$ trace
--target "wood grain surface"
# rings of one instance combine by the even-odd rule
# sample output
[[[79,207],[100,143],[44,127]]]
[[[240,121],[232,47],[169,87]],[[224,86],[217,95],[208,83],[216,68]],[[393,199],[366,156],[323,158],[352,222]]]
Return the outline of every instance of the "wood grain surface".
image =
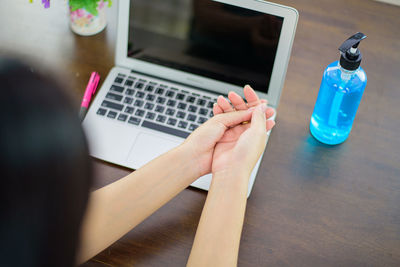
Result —
[[[278,111],[277,124],[271,135],[247,208],[239,256],[239,266],[400,266],[400,7],[367,0],[335,1],[281,0],[277,3],[295,7],[299,11],[300,17],[284,88]],[[31,5],[28,0],[2,1],[0,8],[0,53],[14,54],[50,69],[70,88],[71,95],[78,106],[91,71],[96,70],[104,78],[113,65],[116,33],[117,11],[116,4],[108,10],[108,25],[105,31],[93,37],[79,37],[69,30],[65,1],[53,1],[50,9],[44,10],[38,1]],[[188,257],[207,192],[188,188],[132,231],[83,266],[184,266]],[[349,36],[358,31],[364,32],[368,37],[360,46],[363,56],[362,66],[368,75],[368,83],[349,139],[339,146],[325,146],[309,135],[309,123],[324,68],[339,57],[338,46]],[[96,189],[117,180],[131,171],[95,159]]]

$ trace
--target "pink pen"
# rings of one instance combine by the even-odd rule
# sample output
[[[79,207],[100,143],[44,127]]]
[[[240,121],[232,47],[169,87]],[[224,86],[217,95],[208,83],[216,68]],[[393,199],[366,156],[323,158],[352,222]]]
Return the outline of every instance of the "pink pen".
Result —
[[[82,122],[86,114],[92,97],[95,93],[100,80],[100,75],[96,72],[92,72],[92,73],[85,91],[81,105],[79,116],[79,117]]]

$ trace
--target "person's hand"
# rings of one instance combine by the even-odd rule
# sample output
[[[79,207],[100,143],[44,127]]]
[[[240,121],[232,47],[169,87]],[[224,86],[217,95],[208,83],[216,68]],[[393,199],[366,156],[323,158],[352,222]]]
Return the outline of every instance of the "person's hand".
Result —
[[[243,103],[235,100],[231,103],[236,103],[235,107],[228,110],[223,109],[228,107],[223,104],[222,110],[216,110],[216,108],[221,102],[221,96],[218,100],[218,105],[214,105],[214,112],[216,115],[193,132],[187,139],[184,144],[188,149],[190,149],[199,169],[199,176],[212,172],[213,173],[226,170],[240,166],[245,169],[251,171],[265,147],[266,132],[274,126],[274,121],[266,120],[274,114],[274,110],[266,107],[265,101],[259,100],[254,92],[255,97],[257,97],[257,101],[250,101],[255,99],[247,98],[248,104],[244,105],[244,101],[237,95]],[[249,90],[245,86],[245,96]],[[259,108],[255,108],[258,104]],[[242,123],[252,121],[249,123]]]
[[[246,103],[236,92],[229,92],[228,97],[232,105],[223,96],[219,96],[215,105],[214,103],[213,111],[214,115],[222,113],[230,112],[236,110],[246,110],[249,108],[254,107],[262,103],[267,103],[267,99],[259,99],[255,91],[248,85],[246,85],[243,90],[246,99]]]

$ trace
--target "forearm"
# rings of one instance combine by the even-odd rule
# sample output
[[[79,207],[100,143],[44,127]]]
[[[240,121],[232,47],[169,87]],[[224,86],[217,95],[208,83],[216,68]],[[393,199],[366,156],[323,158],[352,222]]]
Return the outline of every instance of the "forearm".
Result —
[[[185,188],[191,184],[198,176],[192,162],[192,156],[181,146],[163,155],[129,175],[119,180],[92,193],[89,200],[88,209],[82,226],[81,245],[78,261],[80,263],[85,261],[97,254],[117,240],[170,200]]]
[[[231,171],[226,173],[214,174],[211,185],[201,217],[192,249],[187,266],[236,266],[241,235],[246,205],[249,173],[242,171]]]

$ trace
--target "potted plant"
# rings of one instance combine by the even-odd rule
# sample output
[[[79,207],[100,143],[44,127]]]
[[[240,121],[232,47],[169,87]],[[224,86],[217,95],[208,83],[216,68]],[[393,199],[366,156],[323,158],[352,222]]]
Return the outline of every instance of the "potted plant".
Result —
[[[69,0],[68,3],[69,5],[70,23],[71,30],[77,34],[87,36],[96,34],[102,31],[106,26],[107,22],[106,20],[105,3],[108,2],[108,6],[111,6],[113,0]],[[42,0],[42,3],[46,9],[50,7],[50,0]],[[31,3],[34,0],[30,0]]]

